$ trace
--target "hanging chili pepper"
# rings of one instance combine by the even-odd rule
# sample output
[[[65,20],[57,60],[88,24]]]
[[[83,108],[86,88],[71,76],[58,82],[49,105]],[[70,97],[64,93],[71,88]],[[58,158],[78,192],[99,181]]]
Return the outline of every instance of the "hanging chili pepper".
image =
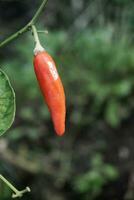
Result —
[[[37,79],[44,98],[44,99],[48,106],[49,110],[51,114],[52,119],[56,133],[60,136],[64,134],[65,128],[65,119],[66,111],[65,102],[65,98],[64,89],[61,80],[59,76],[54,62],[52,58],[44,49],[40,44],[37,33],[35,27],[33,28],[34,34],[34,35],[36,38],[36,45],[34,51],[34,68]]]

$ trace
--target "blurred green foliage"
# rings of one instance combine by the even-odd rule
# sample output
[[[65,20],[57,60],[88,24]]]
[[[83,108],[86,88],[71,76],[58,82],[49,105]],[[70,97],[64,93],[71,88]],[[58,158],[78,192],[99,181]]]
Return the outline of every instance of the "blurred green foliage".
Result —
[[[11,198],[11,193],[8,187],[4,184],[0,184],[1,191],[2,191],[0,195],[0,198],[4,200],[5,199],[9,199],[10,196]]]
[[[72,137],[67,139],[72,145],[73,138],[77,136],[77,132],[86,132],[83,134],[89,134],[90,127],[93,127],[101,121],[103,121],[111,126],[116,128],[120,123],[130,115],[133,108],[133,96],[131,95],[133,91],[134,83],[132,76],[134,68],[133,49],[126,36],[122,36],[121,38],[114,38],[115,32],[110,26],[106,29],[100,30],[87,31],[81,34],[77,34],[74,40],[69,39],[65,32],[54,32],[47,35],[41,35],[42,42],[47,51],[52,55],[56,62],[58,70],[62,78],[66,92],[67,102],[67,129],[66,133],[67,137]],[[26,38],[19,40],[14,49],[12,59],[6,59],[2,65],[4,70],[8,73],[16,92],[17,100],[17,111],[16,124],[13,129],[8,132],[7,137],[11,143],[18,142],[19,147],[14,147],[20,149],[20,155],[27,155],[26,157],[34,156],[40,152],[47,151],[51,159],[58,160],[55,162],[60,162],[61,167],[60,175],[64,181],[70,179],[71,182],[75,181],[70,177],[74,169],[70,164],[66,167],[66,160],[72,150],[70,149],[68,153],[66,149],[62,149],[63,153],[63,160],[61,160],[61,153],[57,156],[56,151],[57,147],[50,141],[54,134],[52,127],[51,119],[38,87],[35,75],[33,69],[32,59],[33,55],[33,40],[31,35]],[[111,165],[103,163],[100,157],[96,156],[91,161],[91,169],[83,175],[82,173],[76,177],[75,184],[76,189],[75,192],[80,192],[84,193],[83,199],[88,197],[86,196],[90,194],[92,200],[101,192],[103,187],[107,182],[116,178],[116,169]],[[32,152],[23,141],[25,139],[29,143],[32,148]],[[38,145],[39,138],[42,138],[42,144]],[[105,150],[105,139],[102,146]],[[56,180],[61,179],[58,174]],[[54,158],[50,156],[54,153]],[[55,137],[56,141],[61,145]],[[84,164],[88,166],[88,162]],[[60,151],[59,146],[57,151]]]
[[[77,191],[83,194],[83,198],[81,199],[95,199],[95,197],[99,195],[102,191],[103,186],[109,181],[115,180],[118,176],[118,172],[117,172],[116,168],[115,168],[111,165],[104,163],[102,159],[102,156],[98,154],[96,154],[91,160],[91,167],[89,171],[82,175],[79,175],[79,176],[75,178],[74,186],[76,190]]]
[[[33,69],[33,52],[34,44],[32,36],[30,32],[20,38],[7,47],[5,53],[1,52],[1,66],[8,75],[15,90],[17,101],[17,110],[15,122],[13,126],[5,135],[4,140],[7,145],[4,150],[0,152],[1,163],[0,168],[1,172],[5,173],[11,177],[11,181],[20,186],[25,185],[29,185],[33,192],[23,199],[44,200],[61,200],[72,199],[81,200],[100,199],[101,194],[106,199],[115,199],[122,200],[127,192],[128,187],[128,174],[125,180],[126,174],[133,172],[133,143],[134,87],[134,63],[133,26],[134,17],[133,12],[134,5],[132,0],[114,0],[110,1],[104,0],[100,1],[81,1],[69,0],[60,1],[56,0],[54,4],[49,1],[48,8],[42,17],[41,24],[36,25],[40,29],[44,29],[44,26],[50,28],[49,34],[40,34],[41,41],[46,50],[51,54],[55,61],[64,85],[67,99],[67,111],[66,132],[64,137],[60,138],[56,137],[53,129],[52,124],[48,110],[39,89]],[[0,194],[0,199],[5,200],[10,199],[10,194],[4,192]],[[3,19],[3,32],[10,32],[7,21]],[[29,13],[26,11],[21,18],[21,22],[24,22],[33,11]],[[22,1],[18,4],[24,4],[31,9],[31,5],[31,1]],[[107,190],[104,189],[109,183],[113,184],[112,188],[108,186]],[[16,29],[18,21],[12,25]],[[116,187],[116,181],[120,187]],[[36,0],[36,7],[38,3]]]

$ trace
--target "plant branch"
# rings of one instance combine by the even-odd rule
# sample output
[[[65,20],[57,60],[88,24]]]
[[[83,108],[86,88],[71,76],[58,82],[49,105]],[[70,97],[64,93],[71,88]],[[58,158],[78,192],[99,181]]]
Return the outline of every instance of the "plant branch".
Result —
[[[36,23],[37,20],[41,12],[46,5],[46,2],[47,4],[48,0],[43,0],[40,6],[33,17],[28,24],[27,24],[22,28],[15,33],[10,36],[6,39],[0,43],[0,48],[4,46],[10,42],[15,39],[20,35],[28,31],[34,23]]]
[[[20,191],[13,186],[9,181],[0,174],[0,179],[15,193],[12,194],[12,198],[21,197],[22,197],[24,193],[29,192],[30,192],[30,188],[28,187],[27,187],[23,190]]]
[[[28,24],[21,29],[15,33],[10,36],[6,39],[0,43],[0,48],[6,45],[10,42],[15,39],[20,35],[26,32],[26,30],[27,32],[29,27],[30,29],[30,24]]]
[[[31,25],[35,23],[36,23],[37,20],[44,7],[45,7],[48,1],[49,0],[43,0],[43,1],[38,9],[33,17],[31,21]]]

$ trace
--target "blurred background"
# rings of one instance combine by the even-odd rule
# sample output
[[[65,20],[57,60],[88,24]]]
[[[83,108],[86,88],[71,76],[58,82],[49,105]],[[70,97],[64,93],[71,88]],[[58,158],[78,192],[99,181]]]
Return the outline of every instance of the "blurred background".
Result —
[[[37,26],[38,30],[48,30],[49,34],[40,33],[40,38],[43,45],[46,49],[53,57],[57,65],[58,70],[64,84],[66,94],[67,110],[66,131],[65,136],[59,138],[55,134],[47,107],[40,92],[33,69],[33,54],[34,42],[33,37],[30,31],[23,35],[6,46],[0,49],[0,67],[5,70],[9,77],[16,94],[17,108],[15,122],[11,128],[4,136],[0,138],[0,172],[20,189],[28,185],[33,190],[22,198],[25,200],[74,200],[134,200],[134,80],[134,0],[54,0],[56,1],[49,0],[46,8],[43,12],[38,21]],[[41,2],[41,0],[0,0],[0,25],[1,29],[0,38],[1,41],[8,36],[23,26],[31,19]],[[7,200],[11,199],[11,191],[0,181],[0,200]]]

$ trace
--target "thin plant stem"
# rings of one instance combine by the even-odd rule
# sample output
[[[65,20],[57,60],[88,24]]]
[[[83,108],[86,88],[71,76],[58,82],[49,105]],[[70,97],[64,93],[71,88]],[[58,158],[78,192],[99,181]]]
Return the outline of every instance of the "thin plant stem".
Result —
[[[28,24],[24,27],[15,33],[10,36],[6,39],[0,43],[0,48],[6,45],[10,42],[17,38],[18,36],[26,32],[26,30],[27,32],[30,27],[30,23]]]
[[[11,189],[16,193],[18,193],[18,190],[5,178],[1,175],[0,174],[0,179]]]
[[[32,25],[32,30],[34,38],[36,44],[40,45],[40,41],[38,35],[35,25]]]
[[[30,21],[29,23],[28,23],[22,28],[15,33],[10,36],[0,43],[0,48],[6,45],[10,42],[12,41],[22,34],[28,31],[34,23],[36,23],[37,20],[41,12],[46,5],[48,1],[49,0],[43,0],[41,4],[33,17]]]
[[[45,7],[48,1],[49,0],[43,0],[40,6],[33,17],[31,21],[31,25],[32,24],[36,23],[37,20],[44,7]]]
[[[12,196],[12,198],[21,197],[22,197],[24,193],[29,192],[30,192],[30,188],[28,187],[27,187],[23,190],[20,191],[13,186],[6,178],[3,178],[5,177],[0,174],[0,179],[14,192]]]

